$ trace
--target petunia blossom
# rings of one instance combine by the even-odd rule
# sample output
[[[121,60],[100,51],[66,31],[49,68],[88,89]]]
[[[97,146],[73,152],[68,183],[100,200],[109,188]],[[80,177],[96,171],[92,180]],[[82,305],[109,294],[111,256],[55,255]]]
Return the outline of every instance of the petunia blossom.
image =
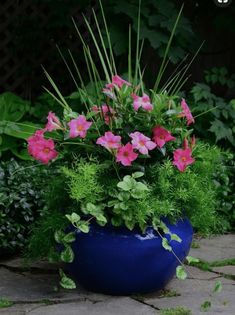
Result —
[[[156,146],[156,144],[148,137],[147,137],[143,134],[137,131],[135,132],[130,134],[130,136],[132,139],[131,143],[132,143],[134,149],[137,149],[140,153],[144,154],[148,154],[149,149],[150,150],[153,150]]]
[[[110,106],[106,105],[108,104],[104,104],[100,107],[99,107],[96,105],[92,106],[92,111],[96,113],[100,113],[100,114],[104,119],[106,124],[107,124],[108,126],[111,121],[111,119],[115,117],[115,113],[114,109]]]
[[[55,149],[55,144],[53,140],[51,139],[45,139],[43,136],[45,130],[37,130],[34,135],[28,138],[27,143],[28,141],[28,151],[34,158],[35,159],[43,163],[44,164],[48,164],[50,160],[52,160],[56,158],[58,154],[58,153]]]
[[[70,132],[69,134],[70,138],[75,138],[79,136],[79,137],[84,138],[86,137],[87,130],[89,129],[92,124],[92,122],[87,121],[85,116],[83,115],[79,115],[78,118],[74,119],[71,120],[68,124],[70,128]]]
[[[179,115],[179,117],[185,117],[187,121],[187,125],[189,125],[195,122],[194,118],[185,100],[186,99],[182,99],[181,104],[182,111]]]
[[[122,88],[123,85],[131,86],[131,84],[127,81],[123,79],[119,76],[118,75],[114,75],[113,77],[112,75],[112,82],[108,84],[106,84],[106,88],[111,89],[115,87]]]
[[[126,145],[119,148],[116,157],[116,161],[121,163],[122,165],[126,166],[130,166],[134,160],[136,160],[138,156],[138,154],[134,152],[134,149],[132,144],[131,143],[127,143]]]
[[[166,144],[164,143],[175,140],[175,136],[174,138],[169,131],[164,128],[160,126],[157,126],[153,128],[153,141],[161,148]]]
[[[59,119],[54,113],[50,111],[48,114],[47,119],[47,123],[45,129],[50,132],[57,129],[62,129],[62,127],[61,123]]]
[[[149,97],[147,94],[143,94],[143,96],[141,97],[133,93],[132,95],[133,101],[133,106],[135,111],[139,111],[137,110],[142,107],[143,109],[147,111],[151,111],[153,110],[153,106]]]
[[[195,162],[195,160],[196,159],[192,158],[192,152],[191,148],[186,148],[188,149],[178,149],[174,151],[173,156],[174,156],[173,165],[174,165],[180,170],[178,171],[184,172],[187,166]]]
[[[119,136],[115,136],[112,132],[108,131],[110,132],[105,132],[105,135],[97,139],[96,143],[106,148],[107,149],[118,149],[121,145],[121,137]]]

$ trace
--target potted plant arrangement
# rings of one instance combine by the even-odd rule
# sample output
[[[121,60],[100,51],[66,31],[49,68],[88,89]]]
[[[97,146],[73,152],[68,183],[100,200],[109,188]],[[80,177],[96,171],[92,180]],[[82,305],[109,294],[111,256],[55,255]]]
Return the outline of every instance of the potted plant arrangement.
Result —
[[[77,68],[81,85],[76,92],[77,102],[76,106],[70,106],[67,99],[62,96],[58,88],[47,72],[47,76],[56,91],[55,95],[48,91],[64,109],[61,118],[49,111],[47,125],[28,138],[28,151],[38,161],[44,164],[63,159],[67,163],[60,168],[64,178],[59,187],[67,190],[70,202],[67,209],[57,210],[57,215],[60,219],[54,220],[55,211],[46,213],[47,224],[55,237],[53,247],[65,265],[64,271],[60,270],[62,287],[74,288],[76,282],[93,291],[111,294],[128,294],[154,291],[163,288],[176,272],[181,279],[186,277],[182,264],[188,254],[192,240],[193,230],[190,221],[206,231],[213,225],[216,219],[213,206],[213,191],[211,187],[210,155],[212,154],[209,147],[195,140],[193,133],[194,118],[185,100],[179,96],[177,88],[171,94],[172,88],[179,86],[179,76],[172,77],[163,89],[158,88],[166,63],[168,47],[155,84],[153,89],[147,89],[143,82],[143,73],[140,68],[141,48],[137,39],[136,62],[133,72],[131,48],[129,51],[128,78],[124,79],[117,73],[106,23],[104,19],[109,46],[109,53],[105,46],[95,14],[94,15],[100,37],[98,42],[86,19],[84,19],[93,39],[103,68],[106,82],[102,81],[89,49],[84,42],[84,52],[93,88],[90,94]],[[43,235],[43,229],[39,226],[37,233]],[[66,275],[71,274],[72,279]]]

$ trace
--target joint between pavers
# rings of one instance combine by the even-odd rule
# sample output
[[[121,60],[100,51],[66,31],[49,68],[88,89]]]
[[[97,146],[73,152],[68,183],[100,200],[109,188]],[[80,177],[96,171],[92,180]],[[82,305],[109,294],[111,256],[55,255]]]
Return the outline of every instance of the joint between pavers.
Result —
[[[152,304],[150,304],[146,302],[142,299],[137,297],[131,296],[130,297],[130,298],[146,306],[148,306],[155,310],[159,311],[161,309],[157,307]]]

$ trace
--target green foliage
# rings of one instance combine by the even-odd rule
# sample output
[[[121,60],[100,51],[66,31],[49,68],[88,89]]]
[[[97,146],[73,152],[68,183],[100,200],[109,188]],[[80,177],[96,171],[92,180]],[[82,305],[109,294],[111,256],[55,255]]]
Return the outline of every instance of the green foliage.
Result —
[[[219,149],[205,144],[198,144],[197,149],[195,149],[195,153],[198,157],[194,165],[187,171],[183,173],[179,173],[168,160],[160,166],[159,164],[153,165],[150,169],[149,173],[149,178],[152,182],[156,183],[154,187],[154,192],[155,196],[159,196],[162,203],[168,204],[169,211],[166,216],[174,218],[177,217],[177,209],[182,209],[185,214],[190,218],[194,228],[204,233],[210,233],[210,231],[222,231],[228,229],[228,223],[226,220],[226,216],[221,209],[221,203],[225,205],[227,196],[226,195],[221,199],[222,195],[224,191],[222,185],[217,183],[225,176],[220,172],[225,168],[221,153]],[[207,186],[207,190],[200,189]]]
[[[187,263],[189,264],[194,263],[198,263],[199,261],[199,259],[191,256],[187,256],[186,259]]]
[[[221,281],[217,280],[219,281],[216,281],[213,291],[215,293],[220,293],[222,290],[222,285]]]
[[[0,298],[0,308],[5,308],[9,307],[13,305],[13,302],[9,300],[4,298]]]
[[[181,280],[185,280],[187,278],[187,274],[184,267],[181,265],[177,267],[176,270],[176,274],[177,278]]]
[[[218,198],[217,199],[217,203],[216,208],[218,213],[223,220],[223,224],[224,230],[231,230],[235,228],[235,180],[234,182],[235,174],[235,163],[234,158],[235,158],[233,154],[228,152],[221,152],[221,157],[220,164],[219,162],[216,169],[215,169],[213,181],[216,188]]]
[[[30,226],[40,214],[40,212],[45,206],[44,196],[45,192],[45,184],[52,173],[51,171],[31,163],[30,164],[23,162],[17,162],[12,159],[6,162],[2,161],[0,163],[0,247],[2,250],[11,251],[21,248],[25,245],[27,237],[29,233]]]
[[[148,0],[142,1],[141,10],[140,39],[145,41],[147,45],[145,49],[154,48],[159,57],[163,57],[173,26],[178,14],[179,10],[174,1],[155,1]],[[136,33],[138,28],[138,10],[139,0],[129,1],[131,2],[113,0],[109,1],[104,0],[103,3],[108,21],[110,25],[110,34],[113,44],[115,56],[122,55],[128,51],[128,32],[125,28],[128,23],[132,25],[132,33]],[[169,53],[170,62],[176,63],[184,57],[189,46],[192,47],[195,43],[195,36],[189,19],[183,16],[178,24],[174,41]],[[126,23],[119,23],[119,20],[126,21]]]
[[[26,258],[30,260],[35,260],[47,257],[51,261],[57,261],[60,259],[55,244],[63,244],[70,245],[74,238],[73,233],[65,233],[64,230],[68,226],[68,222],[65,218],[65,213],[70,211],[72,201],[70,200],[64,185],[64,176],[61,172],[57,170],[55,176],[52,176],[45,187],[46,192],[44,198],[46,205],[41,213],[41,217],[32,225],[31,232],[27,247],[25,253]]]
[[[192,314],[191,310],[187,309],[187,308],[179,306],[178,306],[174,308],[169,308],[160,310],[160,315],[192,315]]]
[[[234,126],[235,118],[235,111],[234,100],[227,101],[221,97],[219,97],[212,93],[210,86],[204,83],[196,83],[191,91],[192,97],[192,102],[194,115],[197,117],[196,120],[195,128],[200,136],[208,140],[215,141],[227,148],[235,146],[235,130]]]
[[[82,160],[79,162],[74,162],[73,168],[69,168],[63,167],[63,171],[67,179],[69,190],[70,197],[78,202],[81,202],[85,204],[89,202],[94,203],[99,199],[102,194],[104,190],[98,181],[99,174],[102,170],[101,166],[95,161],[93,162],[86,162]]]
[[[206,300],[207,301],[205,301],[201,304],[201,308],[200,308],[202,312],[207,312],[211,307],[211,302]]]
[[[63,288],[68,289],[74,289],[76,288],[76,284],[75,283],[72,279],[65,275],[63,271],[60,268],[60,278],[61,276],[60,284]]]
[[[223,86],[225,85],[226,86],[229,88],[233,88],[235,85],[235,74],[234,74],[230,76],[229,75],[227,68],[223,67],[219,68],[213,67],[212,69],[208,70],[205,71],[205,79],[208,84],[214,84],[218,83]]]
[[[45,122],[48,111],[48,107],[58,113],[58,105],[49,94],[43,94],[37,98],[35,102],[31,103],[10,92],[6,92],[0,95],[0,156],[3,155],[10,158],[12,155],[20,159],[27,160],[32,160],[26,149],[26,139],[32,135],[35,131],[37,129],[41,127],[40,123]]]

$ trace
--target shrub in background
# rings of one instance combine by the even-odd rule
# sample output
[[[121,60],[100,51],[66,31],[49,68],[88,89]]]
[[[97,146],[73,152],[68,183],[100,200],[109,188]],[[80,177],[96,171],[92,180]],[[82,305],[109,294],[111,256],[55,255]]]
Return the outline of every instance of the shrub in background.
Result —
[[[0,252],[13,252],[21,248],[25,245],[28,234],[32,224],[40,215],[45,205],[44,199],[46,183],[52,172],[51,172],[50,168],[35,167],[31,162],[26,163],[21,161],[19,162],[13,159],[9,161],[1,161],[0,164]]]

